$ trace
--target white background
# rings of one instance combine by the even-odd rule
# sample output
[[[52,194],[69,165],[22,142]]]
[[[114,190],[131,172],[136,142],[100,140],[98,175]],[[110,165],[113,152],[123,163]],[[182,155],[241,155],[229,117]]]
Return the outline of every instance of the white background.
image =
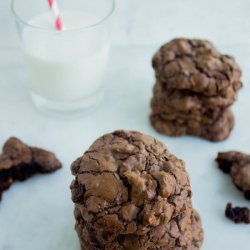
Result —
[[[250,0],[117,0],[117,7],[112,19],[112,38],[113,44],[107,73],[105,77],[106,91],[105,99],[98,108],[80,118],[57,119],[43,115],[33,107],[24,84],[27,79],[23,70],[15,27],[9,8],[10,0],[0,0],[0,147],[9,136],[14,135],[19,137],[29,144],[43,147],[55,151],[64,164],[64,168],[56,173],[48,176],[37,176],[23,183],[16,183],[4,195],[0,207],[0,250],[79,250],[78,242],[74,229],[73,208],[68,187],[72,179],[69,168],[71,162],[83,153],[94,140],[104,133],[120,128],[139,130],[151,135],[164,142],[173,153],[185,160],[192,181],[194,207],[198,209],[202,217],[205,236],[204,250],[249,250],[250,225],[236,225],[224,218],[224,209],[227,202],[231,201],[236,205],[250,205],[233,185],[229,177],[220,172],[217,168],[214,159],[218,151],[234,149],[250,152],[250,135],[249,131],[250,119],[250,44]],[[153,54],[161,44],[176,36],[200,37],[210,39],[224,52],[234,55],[243,70],[244,89],[240,92],[239,99],[233,108],[236,119],[236,126],[229,139],[220,143],[213,143],[194,137],[170,138],[156,133],[149,124],[148,117],[150,111],[149,106],[154,78],[150,63]]]

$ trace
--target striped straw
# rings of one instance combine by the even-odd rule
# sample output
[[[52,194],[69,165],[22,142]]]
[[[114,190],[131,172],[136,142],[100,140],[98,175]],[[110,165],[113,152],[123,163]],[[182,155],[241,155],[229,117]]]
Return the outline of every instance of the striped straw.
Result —
[[[57,2],[55,1],[57,0],[48,0],[49,5],[52,11],[55,18],[55,25],[56,29],[60,31],[61,30],[63,29],[63,25],[62,20],[60,14],[60,13]]]

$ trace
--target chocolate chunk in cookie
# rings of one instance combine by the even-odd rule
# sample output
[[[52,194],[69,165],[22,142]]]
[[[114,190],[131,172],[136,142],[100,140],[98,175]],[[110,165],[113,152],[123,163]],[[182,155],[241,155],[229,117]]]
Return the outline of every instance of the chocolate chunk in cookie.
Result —
[[[72,164],[71,169],[75,178],[71,185],[72,199],[75,205],[76,230],[80,240],[82,250],[106,249],[121,250],[140,250],[166,249],[173,250],[200,250],[203,240],[203,232],[199,215],[193,208],[191,199],[192,195],[189,178],[183,161],[171,154],[162,143],[151,137],[138,132],[133,132],[120,130],[103,136],[96,140],[85,153]]]
[[[34,147],[30,147],[18,139],[13,137],[6,141],[3,147],[3,151],[0,157],[0,199],[3,191],[9,188],[12,183],[17,180],[20,181],[24,181],[32,176],[37,173],[50,173],[55,171],[62,166],[60,162],[53,153],[39,148]]]
[[[220,169],[224,172],[230,174],[234,183],[236,187],[243,191],[244,195],[247,199],[250,199],[250,155],[235,151],[231,151],[227,152],[219,153],[216,159]]]

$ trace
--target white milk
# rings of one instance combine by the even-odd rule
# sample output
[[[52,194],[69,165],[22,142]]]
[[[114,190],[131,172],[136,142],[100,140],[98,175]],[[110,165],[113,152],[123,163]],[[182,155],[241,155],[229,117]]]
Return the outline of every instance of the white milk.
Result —
[[[109,47],[109,43],[104,25],[98,25],[93,28],[81,29],[82,28],[97,23],[98,19],[95,17],[85,13],[74,11],[62,12],[62,17],[64,25],[64,31],[55,31],[53,18],[49,12],[36,17],[28,23],[33,26],[41,27],[41,29],[26,27],[23,31],[22,36],[24,49],[24,58],[30,77],[30,87],[34,93],[50,100],[64,102],[80,100],[93,94],[101,89],[102,80],[106,64]]]

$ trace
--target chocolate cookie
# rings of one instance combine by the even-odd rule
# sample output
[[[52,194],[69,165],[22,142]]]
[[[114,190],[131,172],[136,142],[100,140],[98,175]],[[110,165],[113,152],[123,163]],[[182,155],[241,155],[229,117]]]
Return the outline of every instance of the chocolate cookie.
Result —
[[[151,110],[150,119],[153,126],[158,132],[171,136],[190,135],[199,136],[212,141],[220,141],[225,139],[229,136],[234,124],[234,120],[233,115],[229,109],[232,104],[236,101],[238,91],[242,86],[240,79],[241,75],[241,71],[232,57],[220,54],[213,46],[210,42],[202,40],[176,39],[161,47],[153,59],[153,66],[155,70],[156,78],[156,83],[153,90],[153,97],[151,101]]]
[[[72,199],[75,204],[76,231],[79,237],[82,249],[87,250],[154,250],[158,249],[175,250],[191,250],[200,249],[203,241],[203,233],[199,216],[192,207],[190,181],[183,162],[170,153],[163,144],[151,137],[138,132],[116,131],[105,135],[96,140],[86,152],[72,164],[71,168],[75,179],[71,185]]]
[[[231,175],[233,182],[237,188],[238,188],[243,191],[244,195],[246,199],[250,199],[250,155],[235,151],[231,151],[227,152],[219,153],[216,159],[218,163],[219,167],[223,172],[228,173]]]
[[[17,138],[13,137],[6,141],[3,147],[3,151],[0,157],[0,199],[4,190],[8,189],[15,180],[22,181],[26,180],[32,176],[37,173],[50,173],[55,171],[60,168],[62,165],[53,153],[39,148],[34,147],[30,147],[25,144]]]
[[[187,115],[174,114],[164,113],[160,113],[153,115],[151,115],[150,119],[152,124],[157,131],[164,134],[171,136],[179,136],[188,134],[191,135],[202,137],[211,141],[220,141],[226,139],[229,135],[233,127],[234,123],[234,119],[232,114],[229,109],[218,113],[212,113],[208,115],[192,117],[188,117]]]
[[[209,96],[214,96],[219,94],[227,88],[231,86],[238,85],[240,84],[241,71],[239,67],[236,63],[233,57],[219,53],[218,51],[209,41],[193,39],[175,39],[161,47],[159,51],[155,55],[152,64],[156,74],[156,78],[160,81],[165,83],[168,88],[183,90],[189,90]]]
[[[188,115],[192,114],[197,115],[202,115],[205,111],[210,109],[218,111],[222,109],[228,108],[230,106],[236,101],[237,97],[237,92],[241,87],[242,85],[239,81],[238,84],[241,84],[234,87],[231,86],[222,91],[220,95],[212,96],[205,96],[202,94],[193,92],[189,90],[181,90],[183,91],[172,89],[167,89],[164,84],[160,82],[156,82],[153,91],[153,97],[151,103],[151,108],[155,114],[155,106],[158,106],[162,108],[162,110],[168,110],[173,113],[176,112],[181,112]]]

